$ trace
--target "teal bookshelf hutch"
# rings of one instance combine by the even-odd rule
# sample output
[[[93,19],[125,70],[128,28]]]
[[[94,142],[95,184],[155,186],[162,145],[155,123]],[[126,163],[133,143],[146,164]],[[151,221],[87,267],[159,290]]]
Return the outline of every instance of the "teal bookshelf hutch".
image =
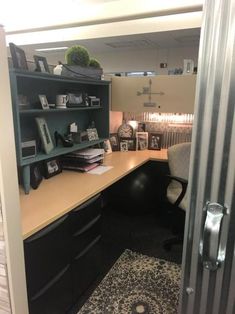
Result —
[[[19,70],[10,70],[11,91],[12,95],[13,112],[17,161],[18,166],[22,175],[23,186],[26,194],[30,192],[30,165],[77,150],[89,147],[103,142],[105,138],[109,138],[109,82],[101,80],[97,80],[85,78],[73,78],[54,75],[46,73],[34,72]],[[100,105],[91,107],[81,107],[61,109],[42,109],[40,103],[38,95],[42,94],[46,96],[50,104],[56,103],[56,95],[70,93],[79,93],[80,92],[85,93],[91,96],[95,96],[100,99]],[[64,134],[68,132],[68,125],[74,122],[76,122],[80,130],[85,131],[93,121],[99,136],[99,140],[89,141],[84,141],[71,147],[63,147],[61,143],[56,147],[54,137],[54,131]],[[45,119],[55,148],[48,154],[44,153],[40,146],[40,138],[35,119],[37,117],[41,117]],[[36,140],[37,146],[37,153],[35,157],[31,158],[22,158],[21,142]],[[19,99],[18,95],[26,96],[28,104],[26,109],[22,109],[19,103]]]

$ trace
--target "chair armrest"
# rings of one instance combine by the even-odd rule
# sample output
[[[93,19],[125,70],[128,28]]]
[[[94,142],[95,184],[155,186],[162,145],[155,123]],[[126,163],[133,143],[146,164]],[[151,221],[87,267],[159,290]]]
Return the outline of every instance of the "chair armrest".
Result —
[[[187,187],[188,182],[189,181],[180,177],[169,175],[167,175],[168,178],[172,180],[174,180],[182,184],[182,185],[186,185]]]
[[[182,187],[182,190],[180,194],[173,205],[175,206],[179,206],[179,205],[184,197],[186,193],[188,182],[188,180],[175,176],[169,175],[167,175],[168,178],[172,180],[176,181],[180,183]]]

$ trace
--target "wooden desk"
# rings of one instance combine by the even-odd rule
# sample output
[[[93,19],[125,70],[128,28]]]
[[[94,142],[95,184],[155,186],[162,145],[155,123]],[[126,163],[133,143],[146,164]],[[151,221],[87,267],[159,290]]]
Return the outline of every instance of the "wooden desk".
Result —
[[[98,193],[102,191],[123,177],[150,160],[154,160],[167,161],[167,150],[156,151],[144,150],[146,151],[128,152],[114,152],[105,157],[104,164],[113,167],[112,169],[101,175],[94,175],[87,173],[82,173],[71,171],[64,171],[60,174],[47,180],[43,180],[43,181],[37,190],[31,190],[29,195],[25,195],[23,190],[20,188],[20,200],[22,215],[22,231],[23,239],[25,239],[54,221]]]

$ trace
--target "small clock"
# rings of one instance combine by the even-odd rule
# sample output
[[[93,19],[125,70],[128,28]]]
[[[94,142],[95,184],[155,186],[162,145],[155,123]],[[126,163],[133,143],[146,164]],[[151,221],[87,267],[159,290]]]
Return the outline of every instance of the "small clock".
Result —
[[[132,126],[126,123],[124,123],[119,126],[121,127],[119,127],[117,132],[119,137],[133,137],[134,133],[134,130]]]

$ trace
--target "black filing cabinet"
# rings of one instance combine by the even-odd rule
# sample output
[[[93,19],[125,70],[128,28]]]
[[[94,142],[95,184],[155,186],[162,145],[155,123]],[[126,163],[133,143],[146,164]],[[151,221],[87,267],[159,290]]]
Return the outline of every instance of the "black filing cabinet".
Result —
[[[69,216],[66,215],[56,221],[24,241],[25,262],[26,268],[27,287],[30,313],[37,314],[42,314],[64,313],[71,305],[72,299],[72,291],[70,283],[71,266],[70,265],[70,245],[71,239],[68,230]],[[55,300],[56,301],[57,309],[52,307]],[[57,297],[61,295],[62,297]]]
[[[101,263],[100,235],[101,213],[101,195],[99,194],[92,198],[82,205],[75,209],[70,214],[70,228],[72,239],[72,259],[71,266],[72,270],[73,292],[74,303],[78,298],[98,276]]]
[[[97,277],[101,263],[100,241],[101,207],[101,195],[99,194],[89,200],[69,213],[35,234],[24,241],[25,262],[26,270],[27,288],[30,314],[65,314],[77,301],[79,297]]]

